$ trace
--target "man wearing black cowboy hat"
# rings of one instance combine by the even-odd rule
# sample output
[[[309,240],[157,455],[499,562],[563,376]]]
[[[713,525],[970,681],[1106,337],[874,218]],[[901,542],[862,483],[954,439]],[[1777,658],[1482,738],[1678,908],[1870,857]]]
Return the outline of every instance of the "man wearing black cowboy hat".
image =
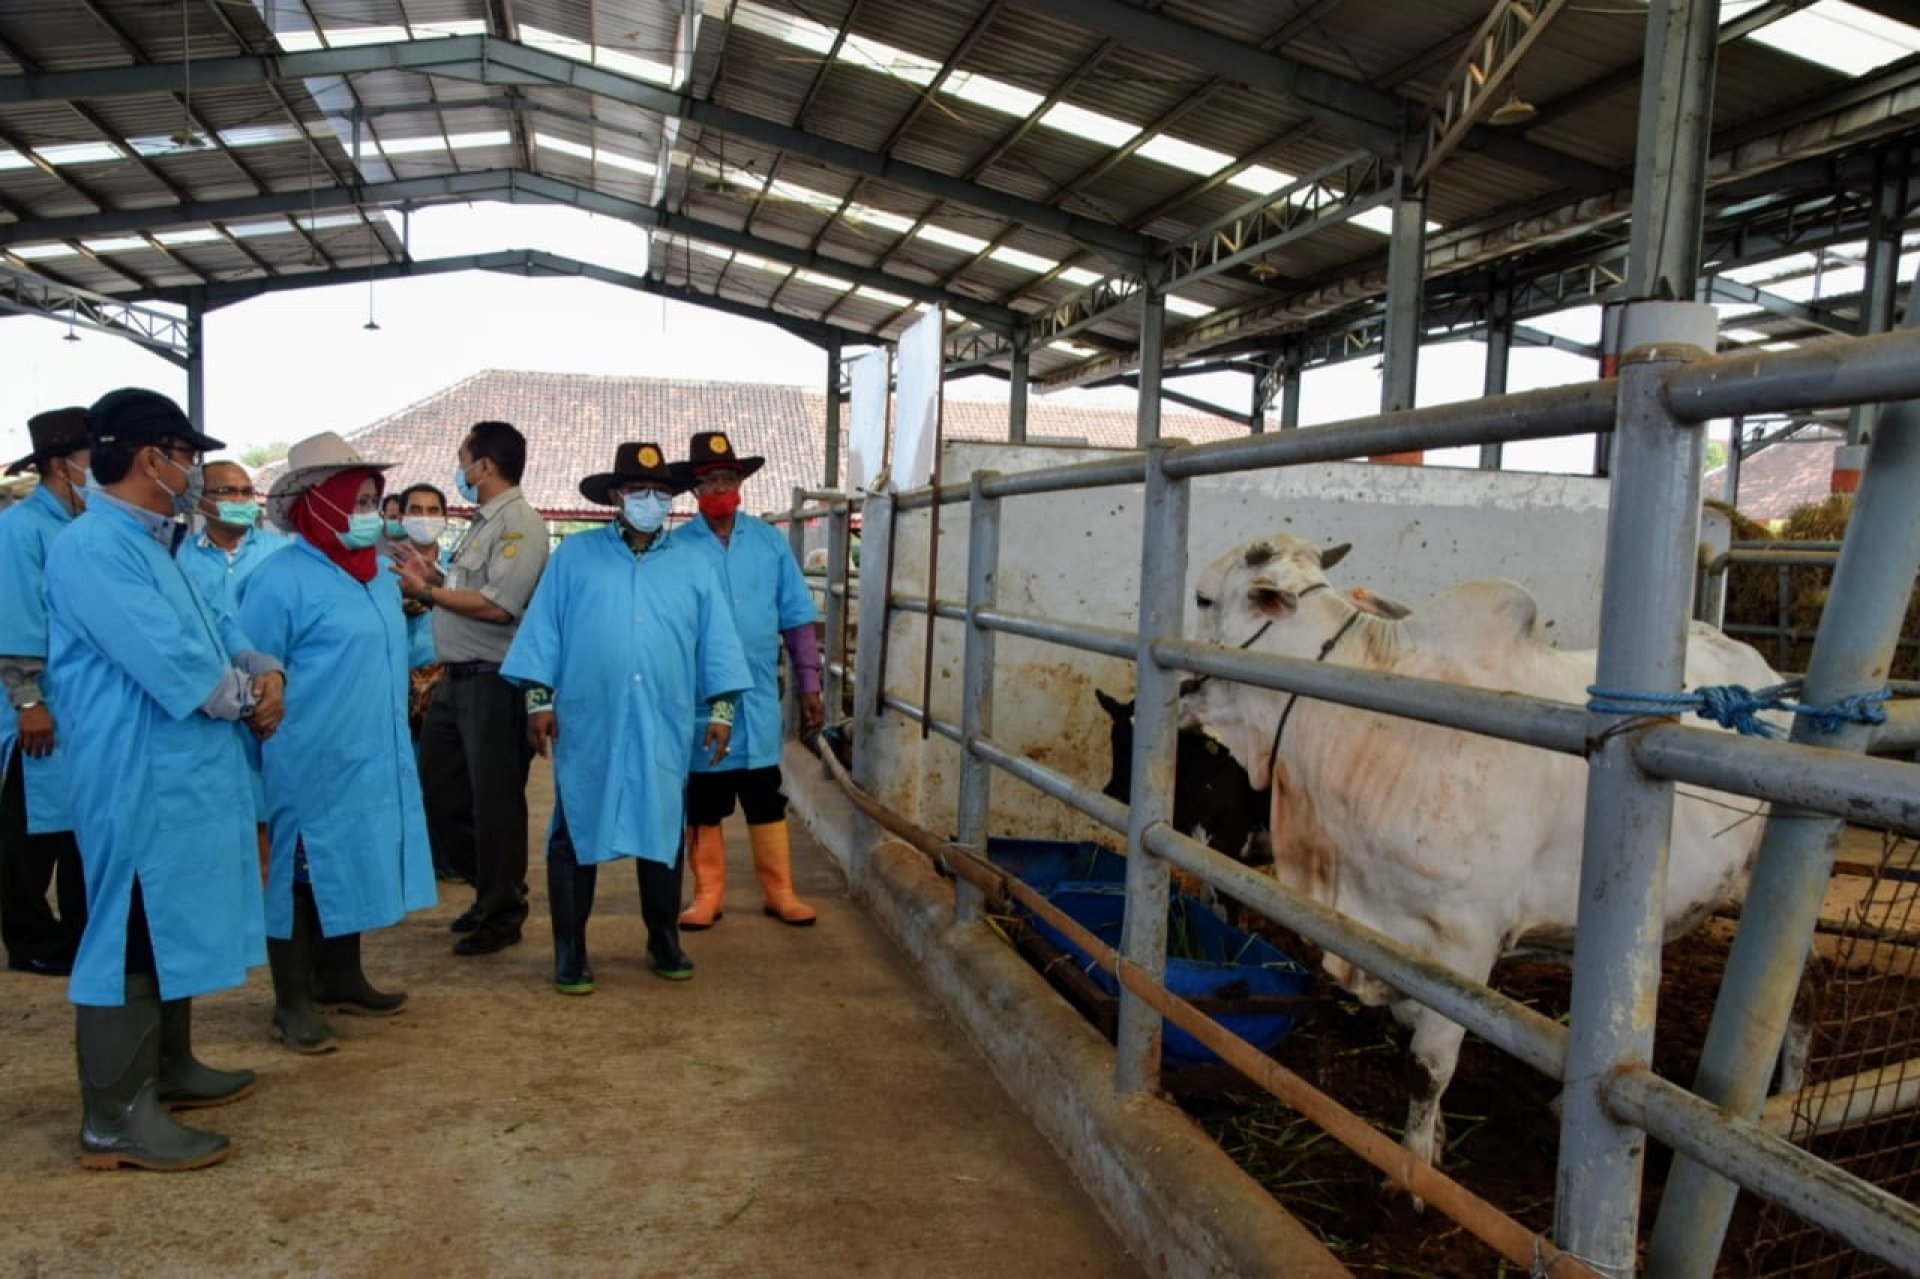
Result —
[[[721,824],[738,801],[744,812],[766,914],[792,926],[813,925],[817,913],[793,893],[785,795],[781,788],[782,719],[778,693],[779,654],[784,641],[799,692],[805,733],[818,730],[824,722],[819,647],[813,626],[819,615],[786,538],[759,519],[740,513],[740,484],[764,465],[764,457],[740,457],[725,432],[711,431],[693,435],[686,469],[694,477],[700,513],[680,535],[710,563],[724,587],[753,679],[741,700],[732,752],[724,759],[695,759],[688,787],[687,804],[695,883],[695,901],[679,920],[684,929],[710,928],[723,913],[726,857]]]
[[[72,834],[66,799],[67,752],[61,749],[60,727],[43,685],[47,653],[47,620],[42,589],[48,547],[84,508],[89,446],[84,408],[74,407],[43,412],[28,421],[32,451],[6,468],[8,476],[34,469],[40,480],[32,496],[0,515],[0,681],[8,694],[0,714],[0,934],[11,970],[59,977],[69,972],[85,926],[86,900],[79,851]],[[58,919],[48,908],[47,890],[57,880]]]
[[[652,442],[619,445],[612,470],[586,477],[578,487],[586,499],[621,512],[603,531],[570,537],[553,555],[502,666],[502,676],[526,688],[529,734],[535,751],[553,757],[556,793],[547,856],[558,991],[579,996],[594,990],[584,942],[599,862],[635,858],[650,962],[658,976],[677,981],[692,976],[693,966],[679,946],[676,918],[681,895],[683,811],[690,739],[696,734],[707,758],[727,756],[736,694],[751,682],[720,583],[703,558],[664,530],[672,499],[688,482]]]

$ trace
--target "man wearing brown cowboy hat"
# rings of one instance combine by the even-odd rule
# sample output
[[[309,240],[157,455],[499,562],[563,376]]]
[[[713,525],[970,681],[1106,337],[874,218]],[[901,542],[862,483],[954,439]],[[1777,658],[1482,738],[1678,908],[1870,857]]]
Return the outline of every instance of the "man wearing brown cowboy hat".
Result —
[[[766,914],[796,927],[813,924],[817,913],[793,893],[786,800],[781,788],[782,720],[778,694],[779,653],[784,641],[797,683],[806,733],[818,730],[824,722],[820,655],[813,625],[819,615],[786,539],[763,521],[739,512],[741,483],[764,465],[764,457],[740,457],[725,432],[711,431],[693,435],[686,469],[694,477],[700,513],[679,535],[710,563],[724,587],[754,681],[741,698],[732,752],[724,759],[695,758],[686,796],[695,882],[695,900],[679,921],[689,931],[711,927],[723,914],[726,858],[721,824],[738,801],[744,812]]]
[[[67,752],[62,749],[58,722],[42,683],[47,654],[47,619],[43,593],[44,566],[49,546],[83,508],[89,450],[85,409],[74,407],[39,413],[28,422],[32,451],[6,468],[8,476],[34,469],[40,480],[32,496],[0,515],[0,681],[8,694],[0,712],[0,932],[11,970],[60,977],[69,972],[86,923],[85,891],[79,851],[73,837],[66,799]],[[57,880],[58,919],[48,908],[48,888]]]
[[[572,536],[556,550],[502,667],[502,675],[526,688],[530,740],[539,754],[553,756],[556,797],[546,857],[555,947],[555,987],[563,994],[582,995],[594,990],[585,941],[599,863],[634,857],[650,964],[663,979],[684,980],[694,968],[679,946],[676,921],[682,885],[683,797],[687,779],[689,735],[697,734],[704,757],[726,758],[734,715],[734,695],[752,683],[720,584],[704,558],[663,531],[672,499],[688,482],[653,443],[620,444],[612,470],[584,478],[579,489],[589,501],[621,511],[604,531]]]

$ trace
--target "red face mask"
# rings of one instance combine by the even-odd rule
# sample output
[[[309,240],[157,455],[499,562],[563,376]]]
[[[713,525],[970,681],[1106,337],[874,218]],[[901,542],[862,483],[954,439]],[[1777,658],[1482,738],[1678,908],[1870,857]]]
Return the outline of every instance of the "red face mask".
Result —
[[[741,493],[737,490],[733,491],[704,494],[699,495],[697,501],[699,509],[703,515],[716,519],[723,519],[736,514],[741,502]]]

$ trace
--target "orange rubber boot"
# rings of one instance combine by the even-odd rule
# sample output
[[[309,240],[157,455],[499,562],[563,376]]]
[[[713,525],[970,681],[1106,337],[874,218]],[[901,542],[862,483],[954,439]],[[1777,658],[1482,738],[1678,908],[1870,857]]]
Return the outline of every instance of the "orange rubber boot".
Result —
[[[756,870],[765,898],[764,912],[794,927],[812,925],[818,913],[796,897],[792,888],[788,823],[783,821],[748,826]]]
[[[723,831],[719,825],[689,827],[689,860],[694,876],[694,902],[679,917],[680,928],[690,931],[709,929],[722,918],[725,886],[726,858]]]

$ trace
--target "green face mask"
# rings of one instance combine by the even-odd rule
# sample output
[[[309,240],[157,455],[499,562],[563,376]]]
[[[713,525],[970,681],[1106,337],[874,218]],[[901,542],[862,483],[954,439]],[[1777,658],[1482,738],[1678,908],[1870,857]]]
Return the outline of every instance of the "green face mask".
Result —
[[[384,520],[384,532],[387,537],[394,540],[399,540],[407,537],[404,521],[395,519]]]
[[[255,502],[230,502],[222,501],[216,503],[218,521],[225,524],[252,528],[257,525],[260,517],[260,507]]]

